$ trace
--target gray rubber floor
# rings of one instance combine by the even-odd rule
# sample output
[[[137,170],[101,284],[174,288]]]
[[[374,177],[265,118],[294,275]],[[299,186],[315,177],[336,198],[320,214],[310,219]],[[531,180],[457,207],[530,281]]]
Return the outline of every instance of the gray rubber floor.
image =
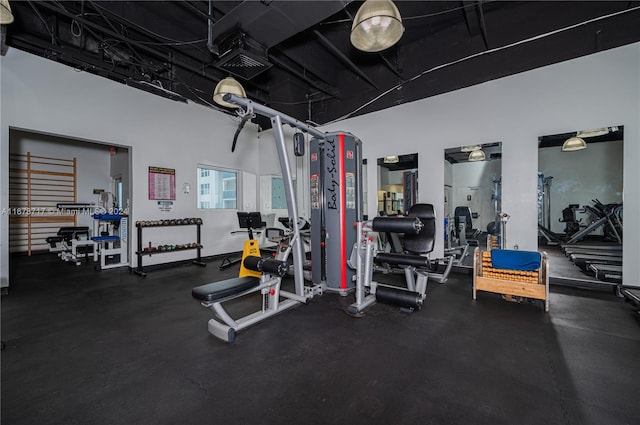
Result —
[[[220,272],[216,261],[206,267],[184,266],[152,272],[143,280],[124,269],[96,272],[91,265],[75,266],[58,260],[54,255],[12,258],[10,291],[1,298],[2,340],[7,344],[1,355],[1,424],[23,425],[46,424],[156,424],[449,424],[639,424],[640,412],[640,319],[632,307],[610,292],[553,286],[549,313],[544,313],[540,303],[507,303],[496,294],[479,293],[476,303],[471,298],[471,276],[453,275],[447,284],[430,284],[424,309],[407,316],[393,306],[373,305],[364,318],[351,318],[342,311],[352,298],[330,293],[239,333],[234,344],[228,345],[207,334],[207,323],[211,313],[191,298],[191,287],[233,276],[235,268]],[[257,310],[260,300],[250,297],[231,306],[233,312]]]

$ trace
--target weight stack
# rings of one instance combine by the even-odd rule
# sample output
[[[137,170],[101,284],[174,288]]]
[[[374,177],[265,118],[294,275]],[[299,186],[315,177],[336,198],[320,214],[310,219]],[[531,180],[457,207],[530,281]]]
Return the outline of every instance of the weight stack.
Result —
[[[362,220],[362,176],[361,141],[349,133],[329,133],[324,139],[314,138],[310,142],[311,242],[312,254],[312,279],[314,284],[325,284],[327,289],[343,292],[353,288],[355,284],[352,279],[356,272],[347,266],[347,259],[356,240],[357,234],[355,223]]]

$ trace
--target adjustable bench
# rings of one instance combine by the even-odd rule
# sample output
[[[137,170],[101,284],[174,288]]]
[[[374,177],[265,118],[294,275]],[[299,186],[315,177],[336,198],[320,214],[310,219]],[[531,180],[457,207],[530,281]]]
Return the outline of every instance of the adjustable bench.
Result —
[[[255,256],[247,256],[243,262],[245,268],[262,273],[260,277],[238,277],[194,287],[191,295],[205,307],[210,308],[216,317],[209,320],[208,329],[211,334],[224,341],[230,343],[234,342],[236,332],[292,307],[307,302],[306,298],[297,295],[280,289],[282,277],[288,273],[289,266],[287,262]],[[238,319],[232,318],[222,305],[224,302],[259,291],[262,295],[261,309],[253,313]],[[281,297],[286,299],[280,301]]]
[[[89,237],[89,228],[85,226],[66,226],[59,229],[56,236],[50,236],[45,239],[49,246],[49,252],[57,252],[59,257],[64,261],[70,261],[75,262],[78,266],[81,262],[78,253],[78,247],[85,247],[84,252],[85,257],[88,258],[89,252],[92,251],[93,259],[96,262],[96,245]]]
[[[482,251],[476,247],[474,255],[473,288],[473,299],[477,300],[477,291],[483,291],[543,300],[545,312],[549,311],[549,285],[548,262],[546,253],[540,253],[532,251],[523,251],[501,250]]]
[[[63,242],[69,244],[70,244],[72,239],[80,239],[82,236],[85,240],[89,238],[89,228],[85,226],[69,226],[65,227],[61,227],[55,236],[46,237],[46,241],[49,245],[50,252],[57,252],[61,251],[65,249]]]

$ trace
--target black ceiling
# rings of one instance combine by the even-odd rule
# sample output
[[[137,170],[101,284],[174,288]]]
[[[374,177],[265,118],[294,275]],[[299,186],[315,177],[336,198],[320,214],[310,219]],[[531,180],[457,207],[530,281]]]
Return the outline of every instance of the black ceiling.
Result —
[[[213,90],[218,81],[231,73],[236,74],[251,98],[303,121],[323,124],[342,117],[357,115],[428,97],[554,63],[635,42],[640,40],[640,1],[394,1],[404,19],[405,31],[398,45],[379,53],[362,53],[349,44],[351,21],[362,1],[23,1],[9,0],[16,20],[6,27],[6,45],[171,98],[211,105]],[[268,128],[268,121],[261,120],[259,124]]]

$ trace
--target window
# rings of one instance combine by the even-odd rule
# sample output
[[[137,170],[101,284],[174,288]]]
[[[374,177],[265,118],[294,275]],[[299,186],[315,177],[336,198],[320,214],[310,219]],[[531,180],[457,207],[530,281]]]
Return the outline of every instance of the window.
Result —
[[[198,166],[198,195],[197,204],[199,209],[236,209],[238,204],[238,172],[229,170],[218,169],[213,167]]]

